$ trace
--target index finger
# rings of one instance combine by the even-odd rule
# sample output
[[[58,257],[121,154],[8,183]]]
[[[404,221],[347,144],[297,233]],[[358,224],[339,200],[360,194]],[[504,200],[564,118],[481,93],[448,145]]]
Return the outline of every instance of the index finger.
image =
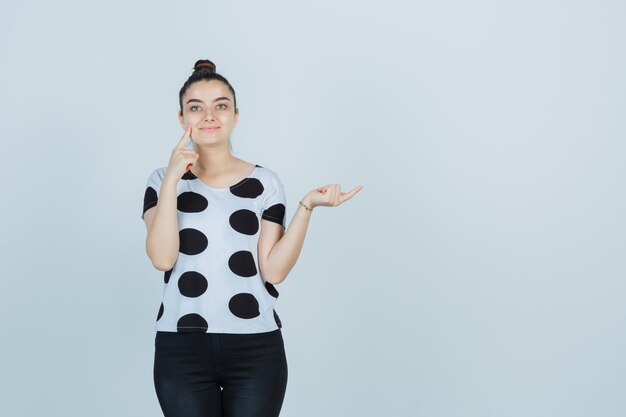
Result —
[[[342,203],[350,199],[359,191],[363,188],[363,187],[359,185],[349,192],[345,193],[343,192],[339,193],[341,194],[341,201]]]
[[[183,149],[185,149],[186,144],[189,137],[190,137],[191,131],[191,125],[189,125],[178,144],[177,143],[176,148]]]

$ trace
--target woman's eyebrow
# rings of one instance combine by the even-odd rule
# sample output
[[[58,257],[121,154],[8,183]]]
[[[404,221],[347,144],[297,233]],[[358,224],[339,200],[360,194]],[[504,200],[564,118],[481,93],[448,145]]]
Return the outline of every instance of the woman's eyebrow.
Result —
[[[188,104],[191,102],[199,102],[204,104],[205,103],[201,100],[192,98],[187,101],[186,104]],[[219,97],[212,101],[215,102],[221,100],[226,100],[230,101],[230,99],[226,97]]]

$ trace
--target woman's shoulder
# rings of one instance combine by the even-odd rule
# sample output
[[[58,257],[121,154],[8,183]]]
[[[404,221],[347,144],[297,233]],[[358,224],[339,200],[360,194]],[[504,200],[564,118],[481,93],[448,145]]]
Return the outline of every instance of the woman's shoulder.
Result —
[[[167,166],[163,166],[165,167],[157,167],[152,170],[150,174],[153,175],[158,175],[162,177],[164,174],[167,168]]]
[[[167,167],[157,167],[152,170],[148,176],[148,183],[151,184],[157,184],[161,182],[163,180]]]
[[[274,178],[278,179],[279,178],[279,174],[278,173],[275,169],[267,167],[267,166],[256,163],[257,171],[259,172],[266,177],[270,178]]]
[[[158,167],[153,170],[153,175],[157,177],[159,181],[162,181],[164,178],[165,174],[167,170],[167,166],[162,166],[164,167]]]

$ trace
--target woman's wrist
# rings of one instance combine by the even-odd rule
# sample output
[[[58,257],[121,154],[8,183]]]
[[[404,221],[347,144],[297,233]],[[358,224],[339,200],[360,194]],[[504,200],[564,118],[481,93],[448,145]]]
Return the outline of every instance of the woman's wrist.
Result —
[[[313,207],[309,200],[305,198],[304,198],[300,200],[299,203],[305,210],[312,211],[313,209]]]

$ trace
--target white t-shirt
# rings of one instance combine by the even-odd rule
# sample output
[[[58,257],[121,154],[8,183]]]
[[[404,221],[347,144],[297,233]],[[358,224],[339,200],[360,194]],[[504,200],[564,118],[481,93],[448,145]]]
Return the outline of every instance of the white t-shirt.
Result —
[[[282,327],[280,320],[273,307],[279,294],[275,287],[261,276],[258,260],[257,246],[260,230],[260,220],[264,219],[285,226],[286,198],[284,188],[276,172],[257,164],[252,172],[244,179],[232,186],[225,188],[210,187],[188,170],[177,183],[177,215],[179,228],[180,246],[178,257],[172,269],[164,273],[163,298],[157,315],[155,331],[217,333],[260,333],[272,331]],[[142,217],[146,210],[157,204],[161,184],[167,167],[154,169],[148,178],[144,198]]]

